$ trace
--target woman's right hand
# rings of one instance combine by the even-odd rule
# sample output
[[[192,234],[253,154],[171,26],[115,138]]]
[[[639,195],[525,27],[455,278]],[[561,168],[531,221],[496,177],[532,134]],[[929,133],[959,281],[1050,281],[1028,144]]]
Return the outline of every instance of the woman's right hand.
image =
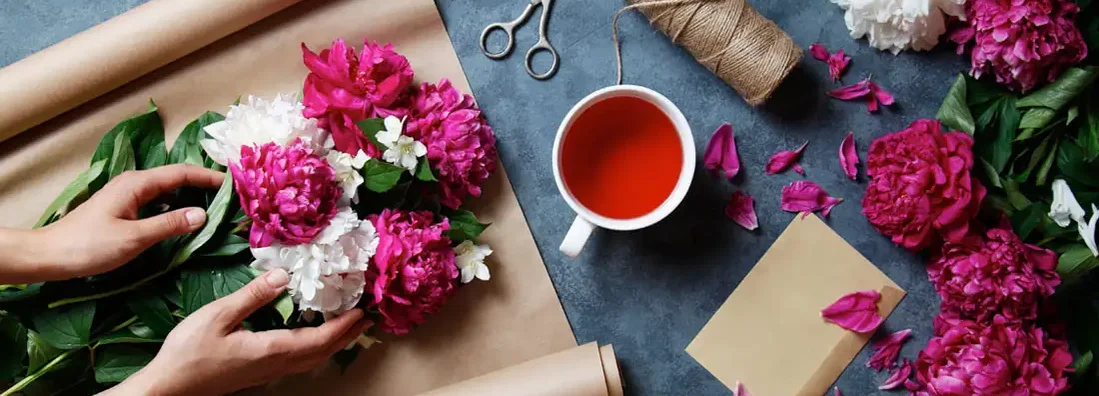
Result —
[[[274,300],[284,291],[289,280],[288,273],[278,268],[260,276],[238,291],[204,306],[181,322],[169,335],[156,357],[144,368],[105,394],[186,395],[219,395],[270,382],[282,376],[303,372],[322,366],[330,356],[356,340],[369,323],[359,309],[348,311],[318,327],[252,332],[241,328],[241,322],[250,314]]]

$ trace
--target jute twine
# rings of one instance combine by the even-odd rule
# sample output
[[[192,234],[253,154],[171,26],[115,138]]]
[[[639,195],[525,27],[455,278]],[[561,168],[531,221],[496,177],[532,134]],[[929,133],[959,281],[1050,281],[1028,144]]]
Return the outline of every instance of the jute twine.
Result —
[[[760,105],[769,97],[802,56],[802,51],[787,34],[771,21],[762,16],[743,0],[625,0],[630,4],[615,14],[612,25],[617,59],[617,83],[622,84],[622,56],[617,31],[618,17],[624,12],[638,8],[653,25],[670,37],[672,41],[684,47],[693,57],[732,87],[752,106]]]

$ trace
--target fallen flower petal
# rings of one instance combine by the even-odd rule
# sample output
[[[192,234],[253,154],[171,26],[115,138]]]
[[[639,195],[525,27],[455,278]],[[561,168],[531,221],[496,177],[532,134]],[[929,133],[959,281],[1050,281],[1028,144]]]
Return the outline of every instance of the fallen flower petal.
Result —
[[[770,174],[775,174],[783,172],[792,165],[796,165],[796,163],[809,142],[807,141],[794,151],[781,151],[773,155],[766,166],[765,173]],[[800,165],[794,170],[798,173],[804,175],[804,170],[800,170]]]
[[[715,130],[708,144],[704,153],[704,164],[708,170],[717,170],[719,166],[725,174],[726,178],[730,179],[736,176],[740,168],[740,164],[732,126],[728,123],[724,123]]]
[[[828,51],[822,46],[816,43],[809,45],[809,51],[814,58],[820,61],[827,61],[829,57]]]
[[[844,172],[851,180],[855,180],[857,176],[857,170],[856,166],[859,162],[853,138],[853,132],[849,132],[842,142],[839,151],[839,160]]]
[[[725,209],[726,216],[747,230],[754,230],[758,228],[758,222],[756,213],[754,207],[754,199],[749,195],[745,194],[740,191],[735,191]]]
[[[834,387],[834,396],[843,396],[842,392],[837,388],[839,387]]]
[[[736,391],[734,392],[734,396],[751,396],[751,394],[749,393],[741,382],[737,381],[736,386]]]
[[[836,198],[831,196],[818,185],[814,182],[807,180],[800,180],[791,183],[783,188],[781,199],[781,209],[788,212],[814,212],[820,210],[823,216],[828,217],[831,209],[836,205],[844,201],[842,198]]]
[[[883,318],[878,314],[877,303],[881,296],[877,290],[865,290],[847,294],[841,297],[835,302],[822,310],[821,315],[824,319],[846,329],[860,333],[870,333],[882,324]]]
[[[906,358],[901,366],[892,371],[890,376],[886,380],[878,389],[883,390],[889,390],[897,388],[905,384],[911,375],[912,371],[912,365]]]
[[[893,369],[896,365],[896,360],[904,343],[911,335],[912,330],[908,329],[892,333],[886,337],[873,343],[873,348],[876,350],[867,363],[867,367],[880,371],[884,369]]]
[[[895,102],[894,96],[871,81],[871,76],[857,83],[827,92],[828,95],[842,100],[856,100],[861,99],[867,101],[867,109],[870,113],[878,111],[880,105],[890,106]]]
[[[918,382],[914,381],[910,379],[908,379],[904,381],[904,387],[911,392],[915,392],[921,389],[921,387]]]
[[[862,98],[872,93],[869,84],[869,77],[857,83],[826,92],[828,95],[841,100],[853,100]]]
[[[891,93],[887,92],[868,78],[867,83],[874,98],[883,105],[890,106],[894,104],[895,100]]]
[[[827,61],[830,76],[834,82],[838,81],[849,64],[851,59],[845,55],[844,51],[841,49],[829,57]]]
[[[805,176],[806,174],[804,169],[798,163],[794,163],[791,167],[792,170],[800,175]]]

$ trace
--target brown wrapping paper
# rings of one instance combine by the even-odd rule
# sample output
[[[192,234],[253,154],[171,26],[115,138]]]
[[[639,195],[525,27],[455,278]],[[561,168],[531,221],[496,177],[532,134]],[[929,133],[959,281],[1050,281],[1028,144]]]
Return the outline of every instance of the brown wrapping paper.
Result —
[[[301,61],[300,42],[319,50],[338,37],[358,44],[364,38],[391,43],[412,62],[418,81],[434,81],[446,76],[462,91],[471,92],[435,6],[431,0],[400,1],[382,0],[310,0],[293,6],[21,134],[0,144],[0,226],[30,227],[47,204],[78,173],[84,170],[99,138],[116,123],[145,110],[149,98],[157,101],[171,142],[185,124],[207,110],[223,111],[241,94],[269,95],[298,92],[307,72]],[[318,372],[287,379],[262,390],[274,394],[302,394],[407,395],[434,389],[575,346],[574,338],[506,175],[502,167],[486,185],[483,197],[474,203],[474,212],[493,224],[481,238],[496,251],[490,258],[492,281],[468,284],[443,310],[411,335],[386,340],[367,351],[341,376],[334,364]],[[142,10],[144,17],[156,19],[156,24],[189,23],[193,29],[207,28],[205,12],[193,15],[153,12],[159,10],[176,12],[175,0],[154,0]],[[124,43],[131,38],[84,34],[87,41]],[[23,62],[57,61],[39,55]],[[85,75],[61,76],[74,83]],[[34,68],[26,65],[5,74]],[[164,32],[155,30],[143,34],[160,35]]]
[[[886,318],[905,295],[904,291],[813,214],[804,219],[799,215],[780,236],[685,350],[731,390],[739,380],[754,396],[825,395],[829,388],[868,340],[871,335],[861,335],[824,321],[819,311],[847,293],[871,289],[880,291],[882,296],[878,304],[879,313]]]
[[[0,97],[20,99],[10,101],[0,108],[0,142],[28,129],[212,43],[301,0],[202,0],[168,1],[160,0],[147,3],[0,70]]]
[[[423,396],[460,396],[467,395],[490,396],[622,396],[624,392],[613,347],[609,344],[599,348],[594,342],[526,362],[426,393]]]

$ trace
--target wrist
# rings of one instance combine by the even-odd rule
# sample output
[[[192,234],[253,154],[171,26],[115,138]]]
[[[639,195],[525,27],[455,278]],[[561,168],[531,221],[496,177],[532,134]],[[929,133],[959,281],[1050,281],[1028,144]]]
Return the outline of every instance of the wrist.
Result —
[[[164,396],[169,396],[181,394],[173,389],[169,384],[158,377],[153,363],[151,363],[110,390],[112,394],[125,395]]]
[[[3,268],[0,283],[29,283],[41,281],[68,278],[63,274],[58,273],[60,266],[52,250],[49,246],[44,229],[27,230],[23,229],[0,229],[0,268]]]

